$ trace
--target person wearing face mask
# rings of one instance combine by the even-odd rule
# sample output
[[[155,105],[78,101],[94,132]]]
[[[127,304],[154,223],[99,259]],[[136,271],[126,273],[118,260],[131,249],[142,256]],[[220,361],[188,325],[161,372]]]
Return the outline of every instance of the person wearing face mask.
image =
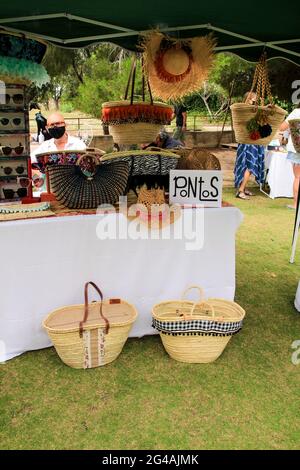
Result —
[[[66,128],[66,124],[63,115],[58,112],[50,114],[47,120],[47,126],[46,128],[51,138],[40,145],[35,151],[31,153],[31,162],[36,164],[36,155],[45,153],[53,151],[54,152],[65,150],[85,150],[86,146],[84,142],[78,138],[72,136],[67,133]]]

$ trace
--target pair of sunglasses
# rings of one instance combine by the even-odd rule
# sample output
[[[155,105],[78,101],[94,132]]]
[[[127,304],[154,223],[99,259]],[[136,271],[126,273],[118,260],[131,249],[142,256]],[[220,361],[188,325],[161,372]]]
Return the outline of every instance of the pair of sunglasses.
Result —
[[[13,189],[8,188],[10,189],[3,189],[4,198],[7,199],[13,199],[15,194],[20,197],[26,197],[27,195],[27,189],[25,188],[18,188],[16,191]]]
[[[8,125],[10,121],[16,126],[20,126],[21,122],[22,122],[21,118],[2,118],[0,121],[3,126],[7,126]]]
[[[7,106],[9,103],[19,105],[23,104],[24,100],[24,95],[20,93],[17,93],[12,95],[6,94],[5,96],[5,100]]]
[[[7,167],[1,167],[6,175],[10,175],[13,171],[14,169],[17,174],[23,174],[25,170],[25,167],[23,166],[19,166],[15,168],[9,167],[9,166]]]
[[[14,151],[16,155],[20,155],[23,153],[24,149],[20,142],[19,145],[15,147],[7,146],[1,146],[1,143],[0,146],[0,154],[1,152],[5,155],[9,155]]]
[[[32,178],[24,177],[17,177],[17,183],[23,188],[28,188],[32,185],[36,188],[40,188],[44,185],[45,181],[45,178],[42,176],[37,176],[37,175]]]

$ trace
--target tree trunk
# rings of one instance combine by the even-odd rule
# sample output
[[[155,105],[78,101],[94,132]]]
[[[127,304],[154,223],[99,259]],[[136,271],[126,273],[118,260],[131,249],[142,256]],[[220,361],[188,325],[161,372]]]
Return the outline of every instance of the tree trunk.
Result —
[[[83,78],[82,73],[80,73],[75,62],[75,60],[73,57],[72,63],[73,69],[77,78],[82,85],[84,82]]]
[[[59,102],[60,98],[55,98],[54,100],[55,106],[55,110],[58,111],[59,109]]]
[[[208,104],[207,98],[203,95],[202,94],[200,95],[205,105],[210,117],[212,118],[212,113],[210,108]]]

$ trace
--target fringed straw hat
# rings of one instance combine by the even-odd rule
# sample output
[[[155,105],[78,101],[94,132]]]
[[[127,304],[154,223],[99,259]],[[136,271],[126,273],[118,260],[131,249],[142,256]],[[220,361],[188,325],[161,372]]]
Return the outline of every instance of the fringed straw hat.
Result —
[[[210,35],[183,40],[180,40],[168,37],[157,31],[153,31],[144,37],[142,46],[144,58],[145,70],[148,77],[151,88],[154,95],[164,100],[177,100],[188,94],[200,89],[203,83],[206,79],[213,64],[214,57],[213,52],[216,42],[214,38]]]

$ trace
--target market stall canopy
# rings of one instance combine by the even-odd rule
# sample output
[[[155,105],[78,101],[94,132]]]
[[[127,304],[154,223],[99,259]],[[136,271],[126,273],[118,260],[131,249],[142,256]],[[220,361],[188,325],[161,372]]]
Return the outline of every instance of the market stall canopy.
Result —
[[[148,2],[137,0],[114,0],[110,2],[102,0],[74,0],[70,1],[56,0],[45,2],[34,0],[14,0],[10,2],[2,2],[0,9],[0,27],[7,30],[33,34],[58,46],[76,48],[99,42],[112,42],[128,49],[136,49],[140,32],[155,28],[180,38],[192,37],[206,34],[210,32],[214,33],[218,41],[217,51],[230,51],[248,60],[257,61],[262,49],[266,45],[269,57],[282,57],[300,65],[299,17],[296,10],[290,5],[277,6],[272,0],[254,0],[248,4],[239,0],[224,1],[224,0],[203,1],[199,0],[187,0],[183,2],[178,0],[152,0]]]

